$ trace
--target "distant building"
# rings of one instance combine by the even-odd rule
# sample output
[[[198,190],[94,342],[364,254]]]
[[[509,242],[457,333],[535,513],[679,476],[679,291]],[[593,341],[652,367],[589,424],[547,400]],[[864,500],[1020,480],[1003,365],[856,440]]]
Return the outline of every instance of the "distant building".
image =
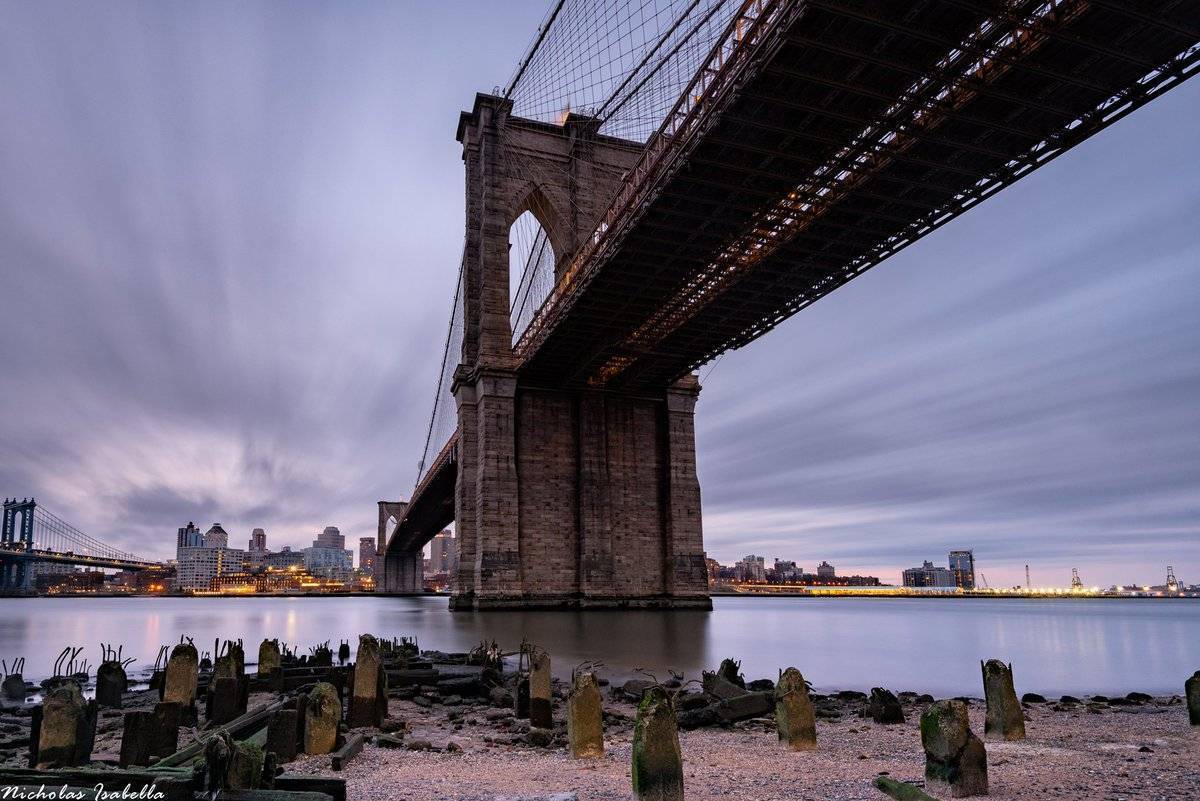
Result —
[[[327,526],[313,543],[313,547],[335,549],[345,549],[345,537],[340,532],[339,528],[335,526]]]
[[[223,528],[220,523],[214,523],[211,527],[203,536],[203,547],[208,548],[228,548],[228,534]]]
[[[246,560],[246,551],[221,547],[206,547],[180,549],[176,572],[177,587],[182,590],[209,590],[212,579],[224,574],[241,571]]]
[[[737,577],[738,581],[749,581],[766,582],[765,557],[750,554],[745,557],[735,565]]]
[[[711,587],[718,583],[721,577],[721,571],[722,567],[717,560],[710,558],[706,558],[705,560],[708,577],[708,584]]]
[[[349,580],[353,567],[352,562],[353,556],[352,551],[342,548],[312,546],[303,550],[303,560],[304,568],[313,575],[345,581]]]
[[[451,576],[457,572],[458,562],[458,551],[456,539],[450,531],[444,530],[432,538],[429,572],[434,575],[439,574]]]
[[[186,526],[178,529],[177,540],[177,551],[182,548],[199,547],[203,546],[203,535],[193,522],[189,522]]]
[[[359,539],[359,569],[374,576],[376,571],[376,541],[374,537],[363,537]]]
[[[803,574],[803,569],[797,566],[796,561],[775,559],[773,568],[775,580],[781,582],[797,581]]]
[[[903,585],[907,587],[939,587],[952,588],[957,586],[955,573],[948,568],[936,567],[929,561],[924,561],[922,566],[907,569],[903,571]]]
[[[265,555],[262,560],[263,566],[269,569],[285,570],[291,567],[303,567],[305,561],[305,557],[303,553],[299,551],[294,551],[288,546],[286,546],[278,552],[270,552]]]
[[[816,575],[821,579],[832,579],[836,577],[836,572],[835,567],[826,561],[822,561],[817,567]]]
[[[949,552],[949,569],[955,575],[955,584],[965,590],[975,589],[975,570],[973,554],[972,550],[954,550]]]
[[[248,550],[251,551],[265,552],[267,550],[265,529],[255,527],[252,531]]]

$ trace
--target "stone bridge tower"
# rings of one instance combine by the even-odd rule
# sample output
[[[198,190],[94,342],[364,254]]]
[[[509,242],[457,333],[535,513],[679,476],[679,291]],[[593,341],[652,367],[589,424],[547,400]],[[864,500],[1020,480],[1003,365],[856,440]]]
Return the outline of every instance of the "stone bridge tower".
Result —
[[[531,386],[522,381],[515,359],[510,319],[509,230],[516,218],[529,210],[543,226],[556,257],[556,276],[590,235],[643,146],[598,134],[597,120],[569,114],[561,126],[513,117],[510,100],[479,94],[470,113],[463,112],[457,129],[466,169],[466,241],[463,276],[464,330],[461,358],[452,389],[457,403],[459,440],[454,504],[460,563],[451,605],[456,609],[523,607],[710,607],[702,540],[693,417],[699,386],[693,375],[659,391],[623,394],[596,389]]]

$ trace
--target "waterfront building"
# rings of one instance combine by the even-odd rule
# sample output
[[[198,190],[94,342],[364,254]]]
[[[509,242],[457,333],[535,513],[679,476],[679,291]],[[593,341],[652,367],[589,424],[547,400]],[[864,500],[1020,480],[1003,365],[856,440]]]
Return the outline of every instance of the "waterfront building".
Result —
[[[208,548],[228,548],[228,534],[223,528],[220,523],[214,523],[211,527],[203,536],[203,547]]]
[[[835,567],[826,561],[822,561],[817,567],[816,574],[819,579],[827,580],[836,578],[836,572]]]
[[[314,575],[344,581],[350,580],[353,564],[353,555],[351,551],[344,548],[315,546],[303,549],[303,560],[304,568]]]
[[[177,588],[185,591],[208,590],[212,579],[227,573],[231,573],[243,570],[246,559],[246,550],[223,547],[210,547],[206,546],[180,549],[176,573]]]
[[[939,587],[952,588],[958,586],[954,572],[947,568],[935,567],[932,562],[926,560],[921,567],[910,568],[903,571],[903,586],[908,587]]]
[[[199,547],[203,546],[203,535],[193,522],[189,521],[188,525],[178,529],[177,538],[177,551],[182,548]]]
[[[954,575],[956,585],[965,590],[971,590],[975,588],[975,570],[973,554],[972,550],[953,550],[948,553],[949,568]]]
[[[376,571],[376,541],[374,537],[363,537],[359,539],[359,570],[374,576]]]
[[[714,559],[706,557],[705,561],[708,578],[708,583],[710,588],[717,584],[720,579],[722,566]]]
[[[298,551],[294,551],[288,546],[284,546],[279,552],[269,552],[265,554],[262,560],[263,567],[281,570],[285,570],[291,567],[303,567],[305,560],[304,552]]]
[[[430,561],[428,574],[432,575],[443,574],[450,577],[456,573],[458,565],[458,551],[456,539],[450,531],[444,530],[432,538]]]
[[[750,554],[745,557],[735,565],[737,572],[737,579],[740,581],[759,582],[766,582],[765,557]]]
[[[796,561],[786,560],[781,560],[776,558],[774,562],[774,580],[781,582],[797,581],[803,574],[803,569],[797,566]]]
[[[264,552],[267,550],[265,529],[255,527],[252,531],[248,549],[250,551]]]

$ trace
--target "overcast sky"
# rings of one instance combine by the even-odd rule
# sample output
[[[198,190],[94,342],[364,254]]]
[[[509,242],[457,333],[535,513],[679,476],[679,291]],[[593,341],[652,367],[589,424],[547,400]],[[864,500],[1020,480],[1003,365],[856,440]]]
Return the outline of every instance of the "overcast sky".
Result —
[[[100,539],[152,556],[169,556],[180,524],[223,522],[236,544],[261,525],[272,547],[306,545],[324,525],[335,524],[352,540],[375,533],[375,501],[408,495],[423,442],[462,239],[462,167],[453,127],[475,92],[506,82],[545,10],[544,0],[497,3],[37,3],[0,1],[0,494],[27,496]],[[1066,584],[1075,565],[1087,583],[1161,580],[1169,562],[1186,581],[1200,581],[1200,318],[1200,80],[1169,94],[803,312],[760,341],[707,367],[697,420],[707,548],[725,563],[751,552],[898,580],[900,569],[968,546],[992,585],[1019,583],[1029,562],[1036,584]]]

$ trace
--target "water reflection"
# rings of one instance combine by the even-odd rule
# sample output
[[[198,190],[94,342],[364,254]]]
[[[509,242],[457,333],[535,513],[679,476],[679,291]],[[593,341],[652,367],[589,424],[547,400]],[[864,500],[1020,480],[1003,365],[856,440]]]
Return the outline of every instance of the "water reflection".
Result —
[[[243,637],[252,656],[261,638],[277,636],[303,649],[325,640],[353,639],[360,632],[417,637],[423,648],[463,651],[488,638],[512,651],[524,637],[550,648],[559,675],[585,660],[602,660],[614,675],[628,675],[640,666],[664,676],[668,667],[695,676],[728,655],[741,660],[748,677],[775,676],[781,667],[796,664],[819,689],[888,687],[947,695],[979,692],[979,660],[995,656],[1014,663],[1018,692],[1066,693],[1180,692],[1183,679],[1200,666],[1200,603],[1185,601],[946,599],[852,599],[716,598],[714,612],[501,612],[449,614],[444,598],[130,598],[122,599],[5,599],[0,602],[0,657],[26,656],[28,677],[47,676],[59,651],[67,644],[86,646],[85,655],[94,662],[101,642],[125,643],[125,653],[139,657],[136,668],[152,663],[159,646],[187,634],[204,650],[218,637]]]

